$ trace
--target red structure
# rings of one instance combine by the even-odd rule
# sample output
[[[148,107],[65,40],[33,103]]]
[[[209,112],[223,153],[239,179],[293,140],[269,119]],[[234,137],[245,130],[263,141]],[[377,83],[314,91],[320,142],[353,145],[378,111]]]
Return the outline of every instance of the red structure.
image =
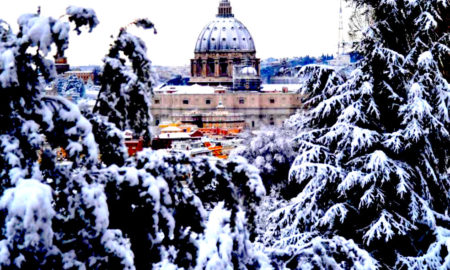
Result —
[[[136,155],[136,153],[142,151],[143,149],[143,141],[141,137],[139,140],[127,140],[125,141],[125,145],[126,145],[128,149],[128,153],[130,157]]]

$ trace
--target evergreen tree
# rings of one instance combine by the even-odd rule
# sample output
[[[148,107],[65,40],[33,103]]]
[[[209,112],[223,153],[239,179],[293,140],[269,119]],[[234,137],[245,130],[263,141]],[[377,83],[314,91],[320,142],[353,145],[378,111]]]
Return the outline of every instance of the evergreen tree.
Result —
[[[265,187],[268,192],[272,190],[276,192],[280,192],[284,197],[289,198],[298,194],[298,191],[288,183],[288,176],[289,170],[295,158],[296,154],[293,142],[293,135],[291,131],[287,129],[278,130],[268,128],[259,132],[254,136],[248,135],[244,135],[243,140],[243,144],[231,152],[231,156],[241,156],[247,159],[249,163],[253,165],[259,169],[262,180]]]
[[[108,121],[115,124],[117,128],[123,131],[128,129],[133,131],[138,137],[142,136],[146,145],[149,144],[151,136],[150,124],[152,120],[150,111],[152,91],[151,74],[151,62],[147,57],[145,43],[139,38],[127,32],[127,28],[122,28],[104,60],[104,66],[101,78],[101,87],[94,112],[107,117]],[[153,24],[146,19],[142,19],[134,21],[133,25],[147,29],[154,28]]]
[[[196,259],[196,269],[271,269],[267,257],[255,249],[252,243],[256,236],[256,217],[260,202],[265,195],[265,190],[257,169],[241,157],[233,157],[226,163],[214,158],[205,157],[191,161],[192,169],[192,180],[187,182],[192,190],[202,198],[207,209],[211,209],[204,232],[200,237],[198,255]]]
[[[162,151],[146,150],[138,154],[136,159],[127,158],[121,131],[103,115],[95,115],[80,105],[82,111],[73,103],[62,97],[45,97],[40,74],[48,81],[55,77],[53,62],[45,58],[54,43],[58,49],[57,56],[61,56],[68,45],[69,23],[31,13],[20,18],[20,31],[16,36],[6,23],[0,23],[0,70],[1,98],[0,118],[3,122],[0,135],[0,226],[3,233],[0,237],[0,269],[122,269],[178,267],[189,268],[212,268],[214,259],[219,257],[223,264],[238,269],[253,269],[268,266],[267,258],[253,248],[251,232],[259,201],[266,194],[257,170],[240,157],[226,162],[210,158],[206,160],[189,158],[182,154],[172,154]],[[148,78],[149,66],[141,41],[123,30],[111,50],[111,56],[106,62],[105,72],[109,64],[110,72],[103,76],[104,85],[124,90],[120,96],[125,107],[150,88],[144,78]],[[69,21],[74,21],[77,29],[85,25],[95,26],[97,22],[93,10],[71,7],[67,9]],[[219,183],[210,187],[217,201],[203,203],[201,199],[208,184],[208,176],[217,176]],[[128,56],[137,75],[126,71],[125,63],[114,57],[122,53]],[[220,228],[214,228],[216,214],[212,215],[207,222],[207,209],[215,209],[221,216]],[[66,153],[65,162],[57,162],[57,150],[63,148]],[[115,75],[133,79],[131,88],[123,84]],[[134,23],[147,28],[153,25],[144,19]],[[209,232],[214,229],[224,232],[219,238]],[[129,94],[139,88],[142,92]],[[215,255],[202,256],[212,251]],[[98,160],[100,148],[102,163]]]
[[[317,81],[317,87],[312,87],[307,100],[308,110],[304,115],[305,119],[297,123],[299,133],[296,139],[301,149],[290,171],[290,178],[302,186],[302,191],[292,204],[274,213],[272,217],[276,224],[269,232],[276,238],[271,244],[279,249],[300,250],[313,243],[313,236],[319,234],[320,242],[331,241],[337,246],[335,234],[344,238],[338,241],[352,243],[354,250],[362,246],[379,263],[373,262],[370,268],[421,269],[446,269],[450,267],[450,219],[448,215],[450,202],[449,165],[449,125],[450,89],[444,75],[449,68],[448,1],[433,0],[421,1],[381,1],[355,0],[357,5],[367,5],[374,14],[374,22],[365,33],[358,49],[363,58],[357,67],[343,83],[335,83],[333,72]],[[358,269],[363,253],[355,253],[347,249],[338,249],[330,253],[313,250],[321,259],[316,267],[327,268],[327,260],[345,257],[355,258],[351,264],[340,264],[342,268]],[[312,75],[319,78],[325,70],[318,68]]]
[[[97,184],[94,172],[97,165],[97,146],[92,133],[92,127],[75,105],[61,97],[44,97],[44,89],[39,76],[43,76],[48,81],[55,77],[54,63],[45,58],[54,43],[57,48],[57,55],[62,55],[68,44],[69,23],[38,14],[25,14],[19,18],[19,34],[14,34],[10,27],[2,21],[0,29],[0,77],[1,99],[0,118],[2,122],[0,134],[0,226],[3,232],[0,238],[0,268],[5,269],[67,269],[84,268],[111,269],[112,265],[120,265],[124,268],[133,269],[132,254],[125,239],[121,236],[120,232],[108,229],[108,211],[102,185]],[[77,29],[86,24],[82,21],[98,22],[92,10],[70,7],[67,10],[69,21],[73,21]],[[68,162],[64,164],[56,164],[56,150],[61,147],[66,150]]]
[[[98,148],[101,162],[107,166],[113,165],[114,164],[118,166],[123,166],[125,162],[128,157],[128,150],[125,144],[125,140],[123,132],[116,127],[113,123],[108,122],[105,116],[100,115],[92,113],[92,110],[87,103],[82,102],[79,106],[81,112],[90,122],[92,124],[93,132],[96,142],[98,142]]]

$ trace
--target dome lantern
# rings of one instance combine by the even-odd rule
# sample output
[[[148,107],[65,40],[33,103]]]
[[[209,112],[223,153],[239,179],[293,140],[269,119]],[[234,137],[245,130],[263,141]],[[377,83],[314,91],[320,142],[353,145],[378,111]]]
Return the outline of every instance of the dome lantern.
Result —
[[[234,17],[233,13],[232,12],[232,8],[230,3],[229,0],[222,0],[219,5],[218,13],[217,17],[223,18]]]

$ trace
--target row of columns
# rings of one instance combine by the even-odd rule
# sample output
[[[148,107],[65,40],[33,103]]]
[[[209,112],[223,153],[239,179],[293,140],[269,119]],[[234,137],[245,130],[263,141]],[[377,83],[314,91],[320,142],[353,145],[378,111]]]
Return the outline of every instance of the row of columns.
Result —
[[[233,59],[226,59],[226,61],[220,61],[220,59],[215,59],[209,58],[211,59],[195,59],[191,60],[191,72],[192,77],[212,77],[210,76],[219,77],[232,77],[233,71]],[[259,62],[256,58],[256,60],[251,60],[251,63],[248,63],[252,66],[258,71],[259,76]],[[226,65],[226,75],[221,74],[221,65]],[[213,71],[210,70],[210,66],[213,66]]]

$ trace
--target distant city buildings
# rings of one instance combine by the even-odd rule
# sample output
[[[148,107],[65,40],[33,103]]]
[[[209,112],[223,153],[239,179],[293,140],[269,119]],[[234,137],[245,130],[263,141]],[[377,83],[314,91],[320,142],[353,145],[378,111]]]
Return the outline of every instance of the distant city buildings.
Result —
[[[63,76],[66,78],[70,78],[68,77],[74,76],[83,81],[85,84],[89,82],[93,82],[94,80],[94,73],[92,70],[80,71],[75,70],[71,71],[68,71],[63,73]]]

